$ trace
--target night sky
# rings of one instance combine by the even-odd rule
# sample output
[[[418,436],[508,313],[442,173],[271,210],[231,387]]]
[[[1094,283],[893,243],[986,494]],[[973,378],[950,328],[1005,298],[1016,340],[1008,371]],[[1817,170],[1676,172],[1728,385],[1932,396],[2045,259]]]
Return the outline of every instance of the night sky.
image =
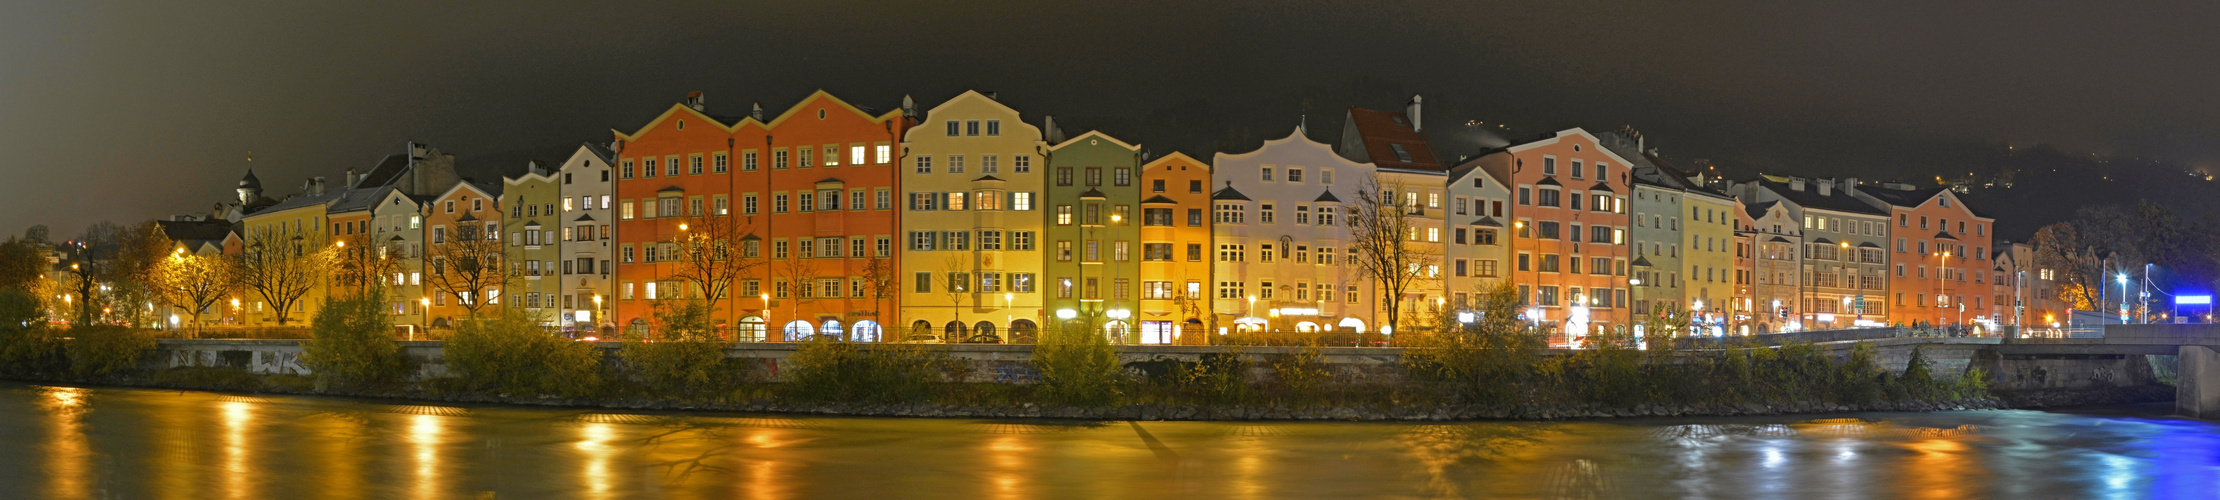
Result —
[[[347,168],[366,168],[408,140],[425,141],[468,160],[610,140],[609,128],[632,130],[693,89],[706,91],[712,112],[739,115],[754,101],[774,113],[820,87],[859,104],[889,109],[908,93],[926,108],[967,88],[997,91],[1032,122],[1054,114],[1071,134],[1093,127],[1163,152],[1245,151],[1307,119],[1316,138],[1336,133],[1346,105],[1396,109],[1414,92],[1427,96],[1426,126],[1442,148],[1457,154],[1489,144],[1463,124],[1474,120],[1516,139],[1575,125],[1601,131],[1634,125],[1670,158],[1707,160],[1743,171],[1917,179],[1948,173],[2018,148],[2048,143],[2068,157],[2137,158],[2200,170],[2220,166],[2219,38],[2210,32],[2220,4],[2119,2],[1855,2],[1840,6],[1791,6],[1776,2],[1480,3],[1108,2],[1035,10],[1039,2],[701,2],[687,6],[651,2],[532,2],[478,7],[320,2],[35,2],[12,4],[0,23],[0,142],[11,176],[0,187],[0,233],[43,222],[64,238],[97,220],[130,222],[199,211],[230,197],[248,156],[272,194],[290,194],[310,174],[338,179]]]

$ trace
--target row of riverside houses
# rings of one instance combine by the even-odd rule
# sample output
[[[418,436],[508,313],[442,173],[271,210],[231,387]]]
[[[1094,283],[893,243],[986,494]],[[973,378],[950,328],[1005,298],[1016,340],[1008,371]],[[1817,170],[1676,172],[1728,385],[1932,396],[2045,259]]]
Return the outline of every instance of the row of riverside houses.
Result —
[[[211,238],[204,227],[179,221],[173,234],[197,234],[198,251],[235,252],[274,236],[309,247],[392,256],[395,324],[438,327],[491,306],[524,308],[553,326],[604,330],[652,325],[659,300],[708,298],[734,339],[779,341],[828,336],[860,341],[1025,341],[1047,326],[1098,326],[1119,343],[1207,344],[1214,335],[1250,330],[1377,332],[1472,310],[1480,292],[1508,281],[1530,304],[1524,319],[1558,326],[1560,345],[1594,332],[1624,332],[1653,315],[1684,312],[1711,334],[1737,334],[1904,323],[2035,325],[2022,301],[2044,317],[2060,312],[2047,276],[2021,275],[2027,246],[1992,243],[1992,222],[1944,188],[1769,176],[1735,182],[1684,172],[1665,162],[1630,128],[1599,135],[1575,128],[1485,151],[1440,152],[1425,138],[1419,97],[1395,111],[1348,108],[1337,143],[1317,142],[1303,126],[1250,152],[1162,156],[1097,130],[1069,136],[1049,117],[1031,123],[990,93],[966,92],[924,111],[905,97],[898,109],[883,112],[818,91],[774,116],[757,104],[740,116],[712,114],[699,91],[633,131],[614,130],[611,143],[581,145],[562,163],[458,167],[450,155],[416,143],[333,189],[312,178],[301,193],[281,200],[264,197],[250,171],[237,204],[220,205],[210,219],[235,222],[228,239]],[[1367,241],[1355,226],[1384,219],[1365,207],[1388,207],[1400,242]],[[473,253],[499,253],[492,280],[456,275]],[[268,322],[268,306],[250,299],[241,321]],[[1373,256],[1392,246],[1412,257],[1387,263]],[[318,291],[294,310],[311,311],[329,292]],[[1375,279],[1381,266],[1399,269],[1396,280]]]

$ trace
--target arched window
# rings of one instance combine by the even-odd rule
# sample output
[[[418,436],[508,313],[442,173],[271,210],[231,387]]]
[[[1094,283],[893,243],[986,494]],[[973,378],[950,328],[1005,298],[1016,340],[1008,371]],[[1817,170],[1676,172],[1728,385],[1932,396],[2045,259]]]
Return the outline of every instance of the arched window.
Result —
[[[966,330],[965,325],[957,321],[950,321],[944,325],[944,340],[954,342],[959,342],[965,338]]]
[[[995,336],[996,330],[995,325],[990,322],[984,321],[980,321],[974,326],[973,335],[977,337],[987,337],[991,338]]]
[[[782,331],[782,340],[789,342],[799,342],[808,340],[814,329],[812,325],[806,321],[797,320],[786,324]]]
[[[1365,330],[1365,326],[1364,322],[1356,318],[1345,318],[1339,322],[1337,326],[1349,332],[1356,333],[1361,333]]]
[[[1024,319],[1017,319],[1012,321],[1009,327],[1009,343],[1029,344],[1035,342],[1038,332],[1038,328],[1035,323],[1030,320]]]
[[[749,316],[741,319],[738,325],[737,340],[745,342],[759,342],[765,340],[766,326],[764,319],[758,316]]]
[[[910,330],[910,338],[906,340],[924,340],[932,338],[932,326],[927,320],[915,320]]]
[[[819,328],[819,335],[825,338],[844,341],[847,340],[843,333],[843,329],[841,323],[836,320],[825,320]]]
[[[851,330],[851,340],[855,342],[881,342],[881,328],[876,322],[868,320],[862,320],[855,323]]]

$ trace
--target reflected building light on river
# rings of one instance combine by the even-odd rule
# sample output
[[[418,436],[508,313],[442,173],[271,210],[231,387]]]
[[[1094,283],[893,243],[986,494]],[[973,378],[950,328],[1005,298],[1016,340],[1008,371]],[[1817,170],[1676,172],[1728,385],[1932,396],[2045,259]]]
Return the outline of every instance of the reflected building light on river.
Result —
[[[442,498],[442,492],[439,487],[440,475],[439,469],[440,465],[439,448],[444,430],[444,423],[441,416],[422,414],[409,415],[410,421],[408,440],[411,444],[415,463],[415,498],[428,499]]]
[[[221,475],[226,486],[225,491],[229,497],[239,499],[258,498],[252,488],[255,475],[249,468],[250,463],[248,438],[254,414],[252,404],[238,401],[221,402],[224,436],[224,469]]]
[[[1029,469],[1029,462],[1024,454],[1032,449],[1025,444],[1023,435],[1011,434],[1001,434],[994,437],[986,446],[991,463],[990,478],[993,488],[993,498],[1002,499],[1021,499],[1030,497],[1026,493],[1023,474]]]
[[[46,409],[47,431],[50,436],[46,449],[44,473],[48,482],[44,497],[60,499],[92,498],[90,451],[81,418],[84,408],[84,390],[76,388],[52,387],[44,388],[49,403]]]
[[[615,448],[609,444],[614,438],[615,433],[610,423],[586,423],[580,428],[581,440],[575,447],[582,453],[586,464],[582,475],[587,487],[586,497],[596,499],[612,498],[612,489],[610,463],[615,452]]]
[[[783,454],[763,451],[776,449],[785,444],[785,430],[773,428],[754,428],[748,430],[748,434],[742,441],[759,450],[747,453],[752,459],[740,461],[749,478],[743,484],[739,497],[752,499],[773,500],[789,498],[791,485],[787,483],[786,473],[780,469],[786,466],[782,461]]]

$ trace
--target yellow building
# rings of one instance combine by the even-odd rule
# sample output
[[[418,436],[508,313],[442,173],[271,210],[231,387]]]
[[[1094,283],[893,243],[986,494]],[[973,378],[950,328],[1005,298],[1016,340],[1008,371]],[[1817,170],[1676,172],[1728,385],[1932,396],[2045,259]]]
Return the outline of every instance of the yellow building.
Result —
[[[260,270],[245,277],[236,295],[241,323],[249,325],[304,325],[328,297],[329,268],[317,261],[315,256],[327,253],[334,242],[329,236],[327,213],[328,205],[339,198],[337,191],[327,192],[322,177],[306,180],[300,193],[275,204],[255,210],[242,218],[243,252],[252,269]]]
[[[1699,187],[1692,187],[1682,193],[1682,212],[1685,222],[1681,229],[1682,247],[1686,249],[1681,258],[1685,298],[1689,306],[1696,308],[1691,318],[1708,333],[1724,333],[1725,327],[1732,320],[1730,307],[1736,298],[1737,288],[1734,277],[1738,269],[1736,257],[1736,215],[1743,209],[1736,198]]]
[[[1040,243],[1044,221],[1038,198],[1044,192],[1045,144],[1040,128],[1024,123],[1018,112],[979,92],[967,91],[929,110],[905,134],[899,166],[901,244],[906,250],[898,252],[901,320],[907,323],[901,339],[935,338],[955,342],[1004,331],[1003,339],[1022,339],[1033,336],[1044,320],[1039,282],[1043,267]]]

